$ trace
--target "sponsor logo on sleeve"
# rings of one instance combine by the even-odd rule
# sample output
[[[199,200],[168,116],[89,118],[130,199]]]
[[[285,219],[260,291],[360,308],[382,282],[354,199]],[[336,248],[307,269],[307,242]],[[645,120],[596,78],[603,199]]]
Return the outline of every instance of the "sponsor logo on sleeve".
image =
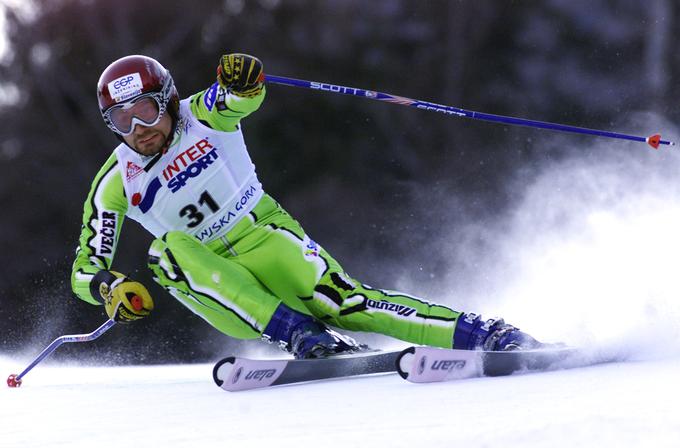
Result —
[[[394,313],[401,316],[410,316],[416,312],[416,309],[408,306],[395,303],[389,302],[383,299],[379,301],[369,299],[367,302],[367,306],[374,309],[379,310],[383,310],[389,312]]]
[[[315,258],[319,256],[320,249],[317,243],[305,235],[304,246],[304,253],[303,255],[305,259],[310,260]]]
[[[108,83],[108,88],[111,98],[117,103],[121,102],[141,93],[143,88],[143,83],[139,73],[131,73],[116,79]]]
[[[103,211],[100,215],[99,220],[99,243],[97,247],[97,255],[112,256],[116,240],[117,222],[117,217],[116,213]]]
[[[216,81],[206,92],[204,95],[204,104],[208,111],[212,111],[214,106],[217,95],[217,91],[219,86]]]

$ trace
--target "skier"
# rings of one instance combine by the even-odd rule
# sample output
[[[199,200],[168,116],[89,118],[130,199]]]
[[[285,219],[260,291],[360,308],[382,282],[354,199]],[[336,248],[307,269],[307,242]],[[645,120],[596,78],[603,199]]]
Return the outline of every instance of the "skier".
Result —
[[[448,348],[498,350],[533,348],[540,345],[536,340],[500,319],[482,320],[478,314],[464,313],[399,292],[372,288],[351,278],[329,254],[305,233],[300,225],[274,199],[264,192],[245,144],[240,121],[260,107],[266,94],[262,61],[250,55],[234,53],[221,56],[217,69],[217,80],[212,86],[181,101],[170,73],[155,59],[138,55],[126,56],[110,64],[102,73],[97,86],[98,103],[104,121],[120,142],[94,179],[84,206],[82,230],[72,272],[72,289],[78,297],[92,304],[103,304],[108,315],[117,321],[133,321],[149,315],[155,304],[144,285],[110,269],[125,216],[140,222],[155,238],[148,251],[148,265],[158,283],[185,306],[225,334],[240,339],[262,338],[278,344],[297,358],[315,358],[362,350],[364,346],[328,327],[379,333],[417,344]]]

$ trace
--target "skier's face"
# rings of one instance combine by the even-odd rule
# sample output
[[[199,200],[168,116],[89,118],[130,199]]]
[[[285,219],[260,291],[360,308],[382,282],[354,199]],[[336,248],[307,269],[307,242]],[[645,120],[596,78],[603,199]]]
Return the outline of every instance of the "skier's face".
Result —
[[[154,155],[161,151],[171,132],[172,126],[172,118],[166,113],[161,118],[159,122],[153,126],[144,126],[140,124],[136,124],[133,133],[127,136],[123,136],[126,143],[140,153],[147,156]]]

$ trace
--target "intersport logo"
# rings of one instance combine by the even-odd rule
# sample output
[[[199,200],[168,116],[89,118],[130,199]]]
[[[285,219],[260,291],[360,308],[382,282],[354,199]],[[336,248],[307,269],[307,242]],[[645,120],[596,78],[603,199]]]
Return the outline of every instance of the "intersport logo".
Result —
[[[167,182],[167,186],[173,194],[185,186],[190,179],[199,176],[205,168],[209,167],[219,156],[217,149],[204,138],[179,154],[162,170],[162,176]],[[133,206],[138,206],[142,213],[147,213],[153,205],[157,194],[163,186],[161,181],[158,176],[155,176],[148,185],[144,194],[138,192],[132,195],[131,202]]]
[[[204,138],[176,156],[163,170],[162,174],[167,183],[168,188],[174,193],[178,191],[185,186],[189,179],[199,176],[203,170],[210,166],[213,162],[220,157],[213,145]]]

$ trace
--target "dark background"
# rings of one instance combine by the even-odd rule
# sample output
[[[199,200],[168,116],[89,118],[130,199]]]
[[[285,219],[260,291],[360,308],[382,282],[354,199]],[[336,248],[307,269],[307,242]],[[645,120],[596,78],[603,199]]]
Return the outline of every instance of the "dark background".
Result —
[[[76,299],[70,291],[70,269],[80,229],[83,203],[95,174],[117,142],[101,120],[94,91],[100,72],[112,61],[127,54],[140,53],[159,59],[171,72],[183,98],[212,84],[218,57],[225,52],[246,52],[260,57],[267,73],[376,90],[480,111],[644,135],[661,130],[640,127],[633,117],[641,111],[652,111],[675,123],[678,117],[680,54],[678,45],[680,6],[669,0],[510,1],[376,0],[239,0],[187,2],[175,0],[119,1],[40,0],[22,11],[4,8],[10,49],[0,66],[0,352],[32,355],[60,334],[89,332],[106,319],[103,310]],[[351,97],[271,85],[264,106],[244,123],[245,137],[265,189],[299,219],[309,234],[333,254],[351,275],[374,286],[391,288],[405,275],[416,288],[410,292],[455,305],[456,299],[444,288],[476,271],[475,260],[442,250],[439,243],[471,223],[481,226],[512,203],[504,184],[511,175],[576,151],[589,152],[593,137],[567,136],[563,147],[541,145],[551,132],[474,121]],[[104,362],[203,362],[242,344],[218,333],[155,286],[145,268],[146,250],[152,238],[134,222],[126,222],[114,267],[147,284],[156,300],[157,311],[145,321],[113,329],[105,342],[64,346],[55,357],[87,353]]]

